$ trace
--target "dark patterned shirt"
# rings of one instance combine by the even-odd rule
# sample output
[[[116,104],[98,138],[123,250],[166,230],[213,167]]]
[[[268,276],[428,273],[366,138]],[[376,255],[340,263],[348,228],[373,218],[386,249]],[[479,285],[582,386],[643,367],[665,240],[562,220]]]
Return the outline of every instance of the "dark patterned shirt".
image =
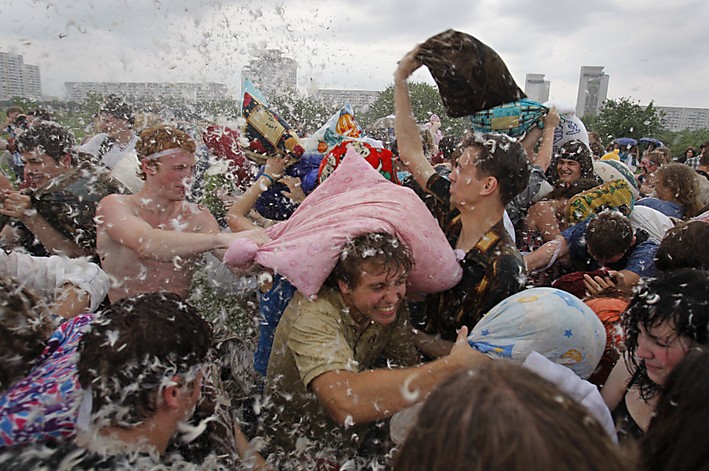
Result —
[[[500,220],[496,225],[492,227],[462,259],[463,277],[457,285],[448,291],[427,296],[423,303],[423,319],[425,323],[425,331],[430,334],[439,335],[446,340],[455,340],[457,329],[464,325],[470,329],[494,306],[509,296],[522,290],[526,281],[526,272],[523,259]],[[433,197],[433,201],[429,201],[429,208],[443,230],[451,246],[455,247],[462,228],[459,210],[450,208],[450,182],[435,173],[428,181],[427,190]]]

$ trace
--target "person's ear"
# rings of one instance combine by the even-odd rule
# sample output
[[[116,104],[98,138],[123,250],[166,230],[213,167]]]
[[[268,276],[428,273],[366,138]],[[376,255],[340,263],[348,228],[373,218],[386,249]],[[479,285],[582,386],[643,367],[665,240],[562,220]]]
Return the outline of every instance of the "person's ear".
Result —
[[[498,187],[498,182],[497,178],[492,176],[485,177],[485,183],[481,191],[481,195],[489,195],[495,192]]]
[[[350,293],[351,289],[349,285],[346,281],[342,280],[337,280],[338,287],[340,291],[343,295],[346,295]]]
[[[141,161],[140,164],[143,171],[146,175],[150,174],[151,175],[155,174],[157,170],[157,167],[156,162],[151,161],[146,159]]]
[[[179,407],[180,396],[181,394],[179,383],[180,385],[181,378],[175,375],[171,380],[169,385],[162,389],[162,398],[164,403],[167,407],[171,409],[175,409]]]

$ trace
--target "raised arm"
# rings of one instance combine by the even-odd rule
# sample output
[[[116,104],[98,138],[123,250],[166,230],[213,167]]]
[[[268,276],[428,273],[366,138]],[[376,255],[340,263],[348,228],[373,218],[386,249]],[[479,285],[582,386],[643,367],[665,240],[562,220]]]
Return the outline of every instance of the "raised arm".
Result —
[[[542,139],[538,152],[534,154],[534,159],[529,161],[533,164],[539,166],[542,170],[546,171],[550,164],[553,152],[554,132],[560,121],[560,117],[556,107],[552,107],[551,109],[544,118],[544,128],[541,139]]]
[[[467,342],[467,328],[463,327],[459,333],[455,344],[449,355],[429,363],[411,368],[370,370],[361,372],[341,371],[329,371],[315,378],[311,383],[311,388],[332,418],[342,425],[349,423],[366,423],[388,417],[396,412],[404,409],[425,398],[432,389],[447,377],[459,371],[469,368],[482,361],[489,361],[485,355],[472,349]]]
[[[426,189],[429,178],[436,172],[424,154],[420,133],[413,114],[407,81],[408,77],[422,65],[416,58],[418,47],[406,54],[400,62],[394,76],[395,132],[400,158],[421,188]]]
[[[232,205],[226,217],[227,224],[234,233],[257,228],[258,226],[252,222],[248,215],[253,208],[256,202],[262,193],[267,190],[270,185],[281,178],[284,173],[285,167],[288,161],[286,157],[269,157],[262,175],[254,181],[247,191]]]

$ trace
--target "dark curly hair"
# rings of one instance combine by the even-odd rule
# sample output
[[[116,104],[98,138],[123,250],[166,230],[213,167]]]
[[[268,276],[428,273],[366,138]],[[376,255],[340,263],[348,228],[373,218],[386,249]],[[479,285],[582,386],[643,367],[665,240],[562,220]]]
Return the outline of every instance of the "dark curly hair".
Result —
[[[500,198],[503,205],[509,204],[513,198],[523,191],[529,183],[531,168],[525,150],[519,141],[504,134],[490,133],[468,133],[464,138],[461,145],[462,149],[469,147],[475,147],[481,149],[474,164],[479,173],[479,177],[487,177],[491,176],[497,179],[500,191]]]
[[[702,270],[686,268],[663,273],[657,278],[641,281],[631,302],[623,317],[623,324],[626,334],[627,361],[631,370],[636,372],[631,381],[631,386],[637,386],[643,399],[650,400],[662,387],[653,382],[649,377],[643,360],[638,358],[636,354],[640,329],[647,331],[663,323],[671,325],[676,335],[690,341],[692,345],[709,346],[709,272]]]
[[[337,263],[327,280],[328,286],[337,287],[339,281],[345,282],[349,287],[355,288],[359,285],[361,269],[363,264],[372,261],[382,263],[386,271],[409,273],[414,265],[413,257],[409,249],[395,236],[382,231],[374,233],[366,233],[353,238],[346,243],[341,252]]]
[[[156,399],[166,380],[175,375],[187,376],[191,369],[205,361],[212,337],[211,327],[197,312],[194,308],[173,293],[150,293],[120,300],[98,315],[81,339],[79,347],[78,376],[82,389],[91,390],[93,403],[92,413],[111,424],[119,426],[132,426],[155,414],[157,404]]]
[[[30,126],[27,130],[20,135],[17,140],[19,153],[30,152],[36,149],[41,149],[42,152],[50,156],[58,163],[63,156],[68,155],[72,157],[72,163],[76,163],[76,156],[74,150],[75,141],[74,137],[70,131],[57,123],[48,121],[44,121]]]
[[[554,187],[560,186],[560,182],[557,170],[557,163],[559,159],[573,160],[579,162],[581,166],[581,174],[580,179],[595,179],[593,163],[593,156],[590,147],[582,141],[578,140],[572,140],[563,144],[553,158],[551,163],[546,172],[547,178],[550,184]]]

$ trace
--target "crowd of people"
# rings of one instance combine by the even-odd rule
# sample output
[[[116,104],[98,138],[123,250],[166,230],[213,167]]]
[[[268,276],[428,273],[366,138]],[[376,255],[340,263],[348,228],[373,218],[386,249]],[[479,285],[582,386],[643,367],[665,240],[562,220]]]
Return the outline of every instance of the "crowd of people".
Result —
[[[696,470],[706,466],[707,405],[703,386],[709,381],[709,256],[704,246],[709,228],[709,149],[675,161],[666,148],[650,148],[628,160],[623,148],[608,149],[571,114],[552,106],[518,139],[502,132],[472,132],[448,137],[436,115],[424,126],[414,120],[407,80],[422,64],[420,46],[401,59],[394,75],[394,146],[369,138],[352,118],[312,137],[298,136],[254,94],[242,129],[211,123],[200,132],[173,122],[138,122],[134,108],[120,97],[106,96],[94,120],[95,133],[80,143],[47,112],[7,108],[5,173],[0,174],[2,228],[0,262],[0,463],[6,469],[429,469]],[[193,307],[190,298],[198,271],[205,271],[226,296],[241,297],[247,285],[257,307],[248,313],[260,328],[254,349],[227,326]]]

